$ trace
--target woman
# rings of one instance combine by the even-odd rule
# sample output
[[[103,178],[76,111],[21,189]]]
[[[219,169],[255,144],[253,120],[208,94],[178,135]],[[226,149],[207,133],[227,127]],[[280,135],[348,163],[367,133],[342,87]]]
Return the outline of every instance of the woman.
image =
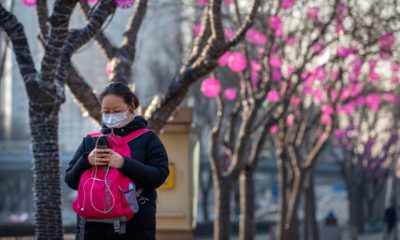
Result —
[[[84,137],[82,142],[70,162],[65,174],[65,181],[70,188],[77,190],[82,173],[94,165],[109,165],[114,168],[118,169],[135,183],[137,189],[143,188],[142,197],[149,201],[141,201],[139,208],[139,212],[130,220],[126,224],[126,232],[121,235],[114,232],[113,224],[107,223],[91,222],[87,221],[84,225],[84,239],[93,239],[97,240],[106,239],[131,239],[150,240],[155,239],[156,221],[155,217],[156,213],[156,203],[157,195],[155,189],[161,185],[166,179],[169,173],[168,166],[168,157],[165,148],[155,132],[148,132],[128,142],[133,158],[124,157],[110,149],[96,149],[95,144],[92,138],[88,136]],[[118,136],[123,136],[136,130],[146,128],[147,124],[146,120],[141,116],[135,116],[134,110],[138,107],[139,103],[138,97],[125,85],[121,83],[112,83],[98,96],[101,102],[102,120],[103,123],[100,131],[104,134],[113,133]],[[77,240],[79,235],[81,218],[77,216]]]

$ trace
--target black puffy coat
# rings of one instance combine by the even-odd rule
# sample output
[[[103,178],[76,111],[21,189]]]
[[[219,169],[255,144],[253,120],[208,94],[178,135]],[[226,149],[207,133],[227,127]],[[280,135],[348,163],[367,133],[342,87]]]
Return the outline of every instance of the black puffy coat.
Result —
[[[142,196],[150,199],[145,204],[139,204],[139,211],[131,220],[126,223],[126,233],[122,235],[114,233],[113,225],[109,223],[103,223],[87,222],[85,225],[85,239],[94,239],[98,240],[105,239],[131,239],[150,240],[155,239],[156,222],[155,218],[156,214],[156,204],[157,194],[155,190],[158,187],[165,181],[169,173],[168,166],[168,158],[167,153],[162,143],[155,132],[148,132],[127,143],[131,150],[132,158],[124,157],[124,163],[120,171],[135,182],[138,188],[144,188]],[[93,150],[95,146],[93,138],[86,136],[81,143],[69,164],[65,174],[65,181],[70,188],[77,190],[82,173],[86,170],[91,167],[87,159],[88,154]],[[133,131],[147,127],[147,121],[141,116],[136,116],[133,120],[124,127],[113,129],[114,134],[121,136],[125,135]],[[101,131],[103,133],[110,133],[111,129],[103,125]],[[79,224],[80,218],[77,216],[77,237],[79,233]]]

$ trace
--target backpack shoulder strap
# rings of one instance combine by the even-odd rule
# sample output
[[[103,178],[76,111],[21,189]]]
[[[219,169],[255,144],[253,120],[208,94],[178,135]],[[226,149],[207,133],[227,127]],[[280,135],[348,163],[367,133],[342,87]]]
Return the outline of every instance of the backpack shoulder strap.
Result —
[[[153,132],[153,130],[145,128],[141,129],[139,129],[132,132],[122,137],[122,140],[127,143],[140,136],[148,132]]]
[[[88,134],[88,136],[93,137],[91,138],[96,137],[102,134],[101,132],[97,131],[98,132],[93,132]]]

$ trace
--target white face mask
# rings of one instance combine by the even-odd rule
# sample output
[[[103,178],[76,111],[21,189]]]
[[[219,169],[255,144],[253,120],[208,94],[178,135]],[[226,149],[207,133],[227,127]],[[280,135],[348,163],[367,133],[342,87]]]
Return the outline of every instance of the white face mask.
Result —
[[[112,113],[103,113],[102,116],[102,121],[107,127],[112,128],[119,128],[123,127],[128,124],[129,120],[129,116],[128,115],[129,109],[124,112]]]

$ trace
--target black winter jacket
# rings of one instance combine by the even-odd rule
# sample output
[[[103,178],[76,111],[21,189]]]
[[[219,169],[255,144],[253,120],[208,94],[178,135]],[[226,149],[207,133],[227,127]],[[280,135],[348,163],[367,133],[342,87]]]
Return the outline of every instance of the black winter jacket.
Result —
[[[131,220],[126,223],[126,233],[119,236],[115,233],[112,224],[102,223],[87,222],[85,226],[85,239],[133,239],[150,240],[155,239],[156,222],[155,222],[157,194],[155,190],[158,187],[165,181],[169,173],[168,166],[168,158],[167,153],[161,141],[155,132],[148,132],[127,143],[131,150],[132,158],[124,157],[124,162],[120,171],[134,181],[137,185],[137,189],[144,188],[142,195],[150,200],[139,206],[139,211]],[[92,137],[85,136],[69,164],[65,174],[65,181],[70,188],[77,190],[82,173],[86,170],[91,167],[87,159],[88,154],[93,150],[95,145]],[[141,116],[137,116],[123,128],[113,128],[114,135],[123,136],[133,131],[147,127],[147,121]],[[111,129],[103,125],[100,131],[105,134],[111,132]],[[77,217],[77,226],[79,226],[80,217]],[[77,227],[77,237],[79,233],[79,227]]]

